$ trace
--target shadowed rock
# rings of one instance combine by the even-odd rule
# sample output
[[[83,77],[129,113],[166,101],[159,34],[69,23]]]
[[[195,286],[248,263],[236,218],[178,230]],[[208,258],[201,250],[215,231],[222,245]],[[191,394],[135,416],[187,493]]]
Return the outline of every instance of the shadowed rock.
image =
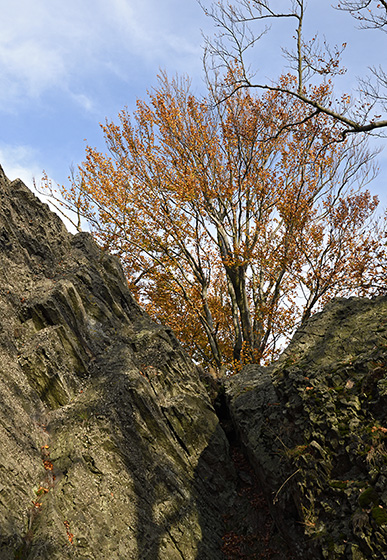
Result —
[[[226,383],[226,398],[236,430],[265,489],[273,516],[286,539],[301,558],[357,559],[386,558],[387,548],[387,297],[380,297],[373,300],[356,298],[333,300],[322,312],[315,315],[296,334],[292,342],[277,362],[267,369],[252,365]]]
[[[183,352],[171,330],[151,321],[131,296],[118,259],[102,251],[87,233],[69,234],[59,219],[18,180],[9,182],[0,167],[0,560],[67,560],[188,560],[307,559],[358,560],[385,558],[387,544],[387,298],[336,300],[310,319],[277,362],[266,368],[251,364],[238,375],[227,380],[216,402],[222,426],[212,405],[204,377]],[[231,456],[224,428],[231,442]]]
[[[228,454],[228,444],[196,368],[181,349],[171,331],[151,321],[132,298],[118,260],[100,250],[87,232],[73,236],[66,231],[61,221],[19,181],[9,182],[0,170],[0,400],[0,559],[147,559],[221,559],[222,515],[233,493],[232,469]]]

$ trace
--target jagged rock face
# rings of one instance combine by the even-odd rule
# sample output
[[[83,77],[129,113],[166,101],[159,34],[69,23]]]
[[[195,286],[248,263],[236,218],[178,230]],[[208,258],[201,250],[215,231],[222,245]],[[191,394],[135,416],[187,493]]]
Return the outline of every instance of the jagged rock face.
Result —
[[[70,236],[60,220],[19,181],[9,182],[0,168],[0,446],[0,559],[139,559],[221,559],[222,516],[229,503],[233,488],[227,442],[196,368],[187,358],[169,330],[152,322],[131,297],[118,260],[102,252],[87,233]]]
[[[347,560],[385,559],[387,551],[387,296],[372,300],[355,298],[333,300],[322,312],[312,317],[304,328],[297,333],[289,347],[277,362],[267,369],[252,365],[226,383],[226,397],[233,421],[252,462],[262,481],[275,519],[288,540],[293,540],[293,548],[301,558]]]
[[[0,560],[66,559],[95,560],[222,560],[240,560],[244,558],[361,560],[387,557],[387,298],[335,300],[321,314],[314,315],[277,362],[266,369],[251,365],[225,383],[225,400],[218,400],[225,429],[244,445],[251,466],[233,446],[237,476],[228,452],[227,442],[196,366],[187,358],[170,330],[152,322],[131,297],[119,261],[100,250],[87,233],[70,236],[59,219],[19,181],[9,182],[0,170]],[[271,547],[266,515],[252,468],[258,473],[275,521],[290,549],[275,531]]]

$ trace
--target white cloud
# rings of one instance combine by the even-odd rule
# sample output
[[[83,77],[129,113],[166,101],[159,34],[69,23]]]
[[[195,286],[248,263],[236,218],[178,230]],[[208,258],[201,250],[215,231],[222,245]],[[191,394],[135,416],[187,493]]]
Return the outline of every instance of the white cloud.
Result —
[[[109,0],[88,0],[46,1],[14,0],[2,6],[2,31],[0,38],[0,110],[10,111],[32,97],[38,97],[50,88],[59,88],[86,109],[91,110],[94,102],[91,93],[87,92],[87,101],[81,84],[91,76],[97,76],[110,71],[112,66],[120,70],[119,75],[128,81],[131,67],[135,66],[139,68],[145,63],[164,67],[174,63],[179,64],[185,56],[200,63],[200,35],[196,25],[192,28],[189,17],[190,6],[181,7],[181,0]],[[197,33],[194,39],[190,34],[194,28]],[[175,22],[179,18],[180,25]]]
[[[188,16],[189,10],[182,8],[180,0],[165,0],[161,2],[153,0],[111,0],[106,16],[110,18],[110,25],[116,30],[123,45],[144,58],[156,58],[168,60],[172,52],[177,56],[181,57],[185,52],[197,54],[200,49],[200,43],[191,42],[190,33],[191,29]],[[199,30],[195,27],[199,37]]]
[[[42,177],[42,170],[37,162],[37,154],[35,150],[29,146],[22,145],[16,146],[0,146],[0,161],[4,171],[9,180],[21,179],[25,185],[31,189],[34,193],[42,202],[47,203],[52,211],[58,214],[70,232],[76,233],[76,229],[70,221],[62,214],[58,210],[58,205],[53,205],[48,197],[38,192],[34,188],[34,180],[36,180],[36,186],[40,190],[40,181]]]
[[[74,101],[79,105],[87,112],[95,112],[96,110],[96,106],[94,100],[90,97],[84,94],[78,94],[72,93],[71,96]]]
[[[9,48],[2,47],[0,53],[0,60],[1,70],[6,83],[5,85],[11,86],[11,91],[2,88],[2,96],[6,95],[10,93],[18,97],[27,96],[35,97],[42,91],[55,84],[62,78],[65,72],[63,61],[57,52],[49,51],[43,46],[30,39]]]
[[[71,89],[71,78],[79,65],[83,65],[100,43],[98,30],[88,21],[95,12],[92,10],[93,2],[85,0],[81,3],[70,0],[64,2],[38,0],[32,4],[29,0],[15,0],[2,7],[2,29],[8,30],[0,35],[0,72],[2,84],[0,98],[0,106],[4,111],[31,97],[37,97],[49,88],[61,86],[62,90]]]
[[[14,146],[7,145],[2,147],[0,144],[0,161],[6,175],[11,181],[20,178],[32,190],[34,177],[41,177],[42,170],[37,163],[37,154],[35,150],[29,146],[22,145]]]

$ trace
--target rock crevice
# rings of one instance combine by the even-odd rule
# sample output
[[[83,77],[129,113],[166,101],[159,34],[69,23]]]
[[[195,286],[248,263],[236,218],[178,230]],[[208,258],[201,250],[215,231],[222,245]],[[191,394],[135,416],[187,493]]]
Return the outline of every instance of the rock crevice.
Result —
[[[384,558],[387,547],[387,298],[336,300],[310,319],[278,361],[266,369],[252,364],[217,387],[188,359],[171,330],[150,320],[131,296],[119,260],[100,249],[88,233],[69,234],[59,219],[18,180],[10,182],[0,170],[0,560],[68,559],[91,560],[222,560],[351,559]]]
[[[277,362],[265,369],[252,364],[226,383],[226,397],[234,425],[261,480],[271,507],[271,512],[284,536],[301,558],[364,559],[385,557],[387,547],[387,297],[381,296],[372,300],[356,298],[334,300],[320,313],[313,316],[302,330],[298,331],[290,345]]]

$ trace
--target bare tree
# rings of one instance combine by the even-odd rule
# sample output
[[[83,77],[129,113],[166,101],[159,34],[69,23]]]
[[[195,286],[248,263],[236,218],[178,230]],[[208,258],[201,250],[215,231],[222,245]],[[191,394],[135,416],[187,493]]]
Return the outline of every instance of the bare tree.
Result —
[[[378,29],[387,32],[387,0],[363,0],[359,1],[341,0],[338,5],[337,9],[349,12],[352,16],[360,22],[359,28],[363,29]]]
[[[322,113],[329,116],[341,125],[339,138],[344,139],[349,133],[375,133],[384,134],[387,127],[387,120],[384,116],[387,112],[387,73],[381,68],[370,68],[371,76],[360,80],[357,100],[353,101],[349,95],[343,95],[338,101],[328,94],[318,100],[313,93],[315,87],[346,71],[340,64],[340,57],[347,44],[331,47],[324,41],[320,41],[317,36],[306,39],[304,35],[304,23],[306,19],[306,2],[302,0],[288,0],[288,9],[278,10],[274,7],[277,3],[273,0],[235,0],[233,4],[226,0],[220,0],[208,8],[204,5],[204,0],[198,0],[206,14],[213,19],[219,31],[211,38],[206,37],[205,50],[205,64],[207,75],[212,77],[225,72],[234,77],[227,95],[232,95],[239,89],[248,87],[281,92],[301,100],[305,106],[305,121]],[[286,83],[261,81],[252,74],[248,61],[248,52],[270,29],[270,25],[285,19],[293,20],[295,24],[294,47],[291,51],[283,47],[283,53],[289,64],[295,79]],[[358,1],[342,0],[335,9],[347,11],[360,22],[360,27],[387,31],[387,1],[369,0]]]

